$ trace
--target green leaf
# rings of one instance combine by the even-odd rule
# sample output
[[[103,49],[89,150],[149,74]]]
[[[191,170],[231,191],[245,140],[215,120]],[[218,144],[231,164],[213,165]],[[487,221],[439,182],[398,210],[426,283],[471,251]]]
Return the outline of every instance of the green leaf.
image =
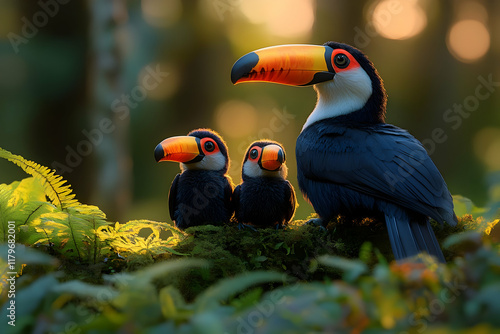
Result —
[[[235,307],[239,310],[242,310],[248,307],[250,307],[258,303],[262,295],[263,291],[262,287],[259,287],[252,289],[249,291],[244,293],[236,299],[231,300],[231,305]]]
[[[87,283],[77,280],[74,280],[62,283],[61,283],[53,287],[52,291],[58,294],[69,294],[76,297],[83,298],[91,298],[99,302],[108,301],[117,297],[118,295],[118,291],[112,287],[95,285]]]
[[[2,233],[2,240],[7,241],[8,222],[13,221],[16,227],[16,232],[20,231],[18,226],[26,224],[35,218],[51,205],[45,201],[45,195],[41,183],[32,176],[21,181],[16,181],[8,185],[4,184],[0,184],[0,229]],[[16,233],[16,241],[25,242],[20,238],[19,233]]]
[[[185,320],[189,319],[192,315],[192,311],[188,309],[186,303],[179,290],[172,286],[168,286],[161,289],[159,295],[159,300],[161,307],[161,311],[165,318],[170,319],[181,320]]]
[[[173,260],[161,262],[152,265],[131,274],[126,274],[124,273],[112,275],[103,275],[104,280],[113,283],[118,284],[118,286],[123,288],[130,287],[137,287],[146,285],[151,283],[152,280],[174,274],[179,271],[190,269],[196,267],[204,267],[208,266],[208,261],[197,259],[180,259],[178,260]]]
[[[244,291],[250,287],[257,284],[281,281],[286,281],[287,277],[285,274],[274,272],[256,271],[252,272],[244,273],[234,277],[221,280],[217,283],[207,289],[196,298],[195,305],[195,309],[199,312],[210,309],[212,307],[236,294]]]
[[[474,249],[482,244],[482,239],[481,234],[475,231],[461,232],[463,233],[454,234],[446,238],[443,243],[443,248],[448,248],[454,246],[460,245],[468,248],[472,247]]]
[[[23,265],[21,264],[30,265],[46,265],[57,266],[59,262],[56,258],[21,244],[15,244],[15,248],[13,248],[15,251],[16,267]],[[0,254],[7,254],[10,247],[6,244],[0,244]]]
[[[370,262],[372,258],[372,247],[373,249],[371,242],[365,242],[361,245],[359,253],[359,258],[362,262],[366,263],[370,263]]]
[[[38,279],[25,288],[15,292],[15,301],[16,311],[16,324],[19,325],[17,319],[22,319],[33,314],[34,312],[40,305],[45,296],[50,293],[52,287],[57,286],[58,282],[55,278],[53,274],[48,274]],[[2,307],[0,315],[3,323],[7,322],[7,305],[10,301],[8,300]],[[15,327],[16,332],[22,333],[26,333],[20,325]]]
[[[485,214],[487,210],[484,208],[480,208],[474,205],[474,204],[470,199],[460,195],[453,195],[454,211],[458,218],[464,215],[469,214],[476,218]]]
[[[346,281],[353,282],[360,276],[368,271],[368,268],[366,264],[359,260],[352,260],[336,256],[326,255],[318,257],[318,262],[324,265],[337,268],[344,272],[344,278]]]
[[[500,294],[500,282],[495,284],[491,284],[483,288],[477,293],[474,296],[470,301],[466,303],[464,308],[466,312],[469,317],[476,317],[480,316],[487,321],[496,323],[498,326],[500,323],[498,316],[500,313],[500,304],[498,301]]]
[[[33,201],[45,201],[46,198],[43,186],[39,179],[33,177],[29,177],[19,181],[15,181],[8,186],[11,187],[10,197],[8,200],[7,205],[10,207],[19,207],[28,202]]]

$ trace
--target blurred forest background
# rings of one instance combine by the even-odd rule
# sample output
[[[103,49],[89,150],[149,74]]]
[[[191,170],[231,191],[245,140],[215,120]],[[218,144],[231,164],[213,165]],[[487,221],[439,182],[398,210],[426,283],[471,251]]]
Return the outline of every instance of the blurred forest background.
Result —
[[[166,137],[186,134],[197,127],[210,127],[222,134],[228,144],[232,163],[230,173],[236,183],[240,182],[241,160],[248,145],[255,139],[269,137],[285,144],[291,181],[298,191],[294,152],[296,139],[315,102],[315,93],[312,88],[290,87],[268,84],[231,85],[230,67],[243,54],[266,46],[296,43],[321,44],[329,40],[348,43],[363,50],[374,63],[384,80],[389,96],[387,121],[408,130],[425,145],[447,182],[452,194],[468,197],[481,207],[489,202],[487,174],[500,168],[500,2],[492,0],[381,0],[359,1],[322,0],[44,0],[38,1],[0,0],[0,147],[57,170],[68,180],[82,203],[97,205],[113,220],[149,219],[169,222],[167,204],[168,188],[179,168],[175,163],[156,164],[153,154],[154,147]],[[7,183],[26,177],[19,168],[6,161],[0,161],[0,182]],[[295,218],[304,219],[314,210],[298,195],[300,205]]]

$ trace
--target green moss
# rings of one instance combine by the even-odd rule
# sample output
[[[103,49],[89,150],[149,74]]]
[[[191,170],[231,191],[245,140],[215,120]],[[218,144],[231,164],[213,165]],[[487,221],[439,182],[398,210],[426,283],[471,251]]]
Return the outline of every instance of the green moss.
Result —
[[[253,230],[249,229],[238,230],[236,223],[224,226],[216,226],[208,225],[189,228],[185,231],[189,236],[177,245],[174,250],[192,257],[210,260],[211,266],[207,269],[193,269],[171,279],[167,283],[176,285],[188,299],[193,298],[206,288],[222,278],[229,277],[248,271],[267,270],[282,272],[301,281],[323,280],[326,276],[331,279],[340,278],[340,273],[335,269],[321,266],[317,267],[316,257],[324,254],[335,255],[355,259],[360,257],[360,252],[364,244],[369,246],[368,249],[375,248],[389,261],[394,260],[384,221],[370,218],[354,219],[338,216],[335,220],[328,223],[325,230],[313,225],[306,225],[304,220],[293,221],[285,229],[277,230],[273,228]],[[464,216],[455,227],[431,222],[440,243],[450,234],[478,228],[478,221],[469,216]],[[447,260],[460,254],[456,246],[443,250]],[[373,257],[364,259],[371,267],[377,260]],[[168,253],[168,258],[183,257]]]

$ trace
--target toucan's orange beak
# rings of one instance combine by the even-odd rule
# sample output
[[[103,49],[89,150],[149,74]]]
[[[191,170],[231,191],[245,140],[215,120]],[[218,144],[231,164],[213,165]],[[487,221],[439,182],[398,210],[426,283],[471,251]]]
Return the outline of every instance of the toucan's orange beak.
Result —
[[[285,155],[283,150],[280,146],[273,144],[264,147],[262,151],[261,156],[260,163],[261,167],[267,170],[272,171],[278,170],[285,161]]]
[[[199,146],[199,141],[196,137],[188,136],[177,136],[175,137],[171,137],[162,141],[161,143],[156,146],[154,154],[157,162],[164,161],[173,161],[183,163],[191,162],[197,158],[201,157]]]
[[[233,66],[231,73],[231,79],[234,84],[253,81],[256,82],[270,82],[288,85],[299,86],[310,85],[334,79],[335,73],[331,64],[331,57],[333,49],[327,46],[311,45],[299,45],[286,45],[263,48],[247,54],[237,60]]]

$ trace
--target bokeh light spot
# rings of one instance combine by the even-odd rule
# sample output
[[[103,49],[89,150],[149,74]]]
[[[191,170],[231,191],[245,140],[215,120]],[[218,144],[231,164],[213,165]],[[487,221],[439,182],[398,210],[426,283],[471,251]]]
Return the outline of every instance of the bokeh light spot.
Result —
[[[489,127],[481,130],[475,135],[474,140],[474,152],[483,163],[491,170],[500,170],[500,128],[493,128]]]
[[[256,24],[264,24],[269,32],[274,35],[284,37],[298,37],[307,35],[311,32],[315,18],[315,0],[274,0],[270,1],[260,0],[241,0],[240,10],[250,22]]]
[[[425,27],[427,23],[427,18],[425,13],[416,0],[381,0],[375,7],[371,19],[376,30],[380,35],[386,38],[400,40],[410,38],[420,33]]]
[[[258,116],[257,112],[253,106],[243,101],[235,100],[230,100],[219,105],[216,109],[215,116],[215,120],[217,127],[224,136],[235,138],[239,138],[250,135],[256,131],[258,120]]]
[[[460,61],[468,63],[476,61],[486,54],[490,47],[490,34],[484,23],[476,20],[461,20],[454,24],[450,29],[447,40],[447,46],[452,55]]]

